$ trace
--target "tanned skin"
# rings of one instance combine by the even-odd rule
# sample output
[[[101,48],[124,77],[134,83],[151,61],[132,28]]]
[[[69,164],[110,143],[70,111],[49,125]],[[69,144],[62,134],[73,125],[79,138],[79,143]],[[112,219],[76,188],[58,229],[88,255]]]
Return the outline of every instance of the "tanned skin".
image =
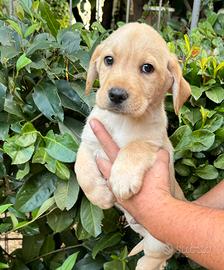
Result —
[[[224,260],[224,181],[220,182],[217,186],[196,201],[192,202],[181,201],[172,197],[170,193],[169,172],[169,157],[166,151],[160,150],[157,155],[157,160],[151,169],[145,174],[144,183],[140,192],[128,200],[124,201],[118,201],[127,211],[155,237],[160,240],[171,245],[185,255],[201,265],[211,270],[223,270]],[[97,161],[98,166],[105,179],[109,179],[112,164],[116,158],[119,148],[101,123],[96,120],[91,120],[91,125],[92,129],[102,146],[110,161],[99,159]]]

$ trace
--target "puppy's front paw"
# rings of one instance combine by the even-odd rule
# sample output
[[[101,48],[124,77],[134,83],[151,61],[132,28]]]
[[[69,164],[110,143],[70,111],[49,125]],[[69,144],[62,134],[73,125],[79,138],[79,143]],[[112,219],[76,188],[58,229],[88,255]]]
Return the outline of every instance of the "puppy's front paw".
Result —
[[[122,149],[120,150],[111,170],[111,175],[109,181],[113,192],[115,196],[121,199],[126,199],[130,198],[134,194],[138,193],[142,185],[143,179],[145,173],[153,164],[155,160],[156,155],[155,154],[158,149],[154,146],[146,142],[142,141],[136,141],[132,142]]]
[[[100,185],[96,185],[95,188],[94,186],[90,192],[86,193],[87,198],[95,205],[102,209],[107,209],[112,208],[115,202],[115,198],[113,194],[106,185],[102,185],[102,184]],[[105,181],[104,179],[103,181]]]
[[[142,166],[134,165],[131,167],[126,167],[124,163],[122,162],[117,163],[115,162],[112,168],[111,175],[109,181],[110,184],[115,197],[122,199],[127,199],[131,197],[133,195],[139,192],[140,188],[141,188],[144,175],[147,168],[143,168]]]

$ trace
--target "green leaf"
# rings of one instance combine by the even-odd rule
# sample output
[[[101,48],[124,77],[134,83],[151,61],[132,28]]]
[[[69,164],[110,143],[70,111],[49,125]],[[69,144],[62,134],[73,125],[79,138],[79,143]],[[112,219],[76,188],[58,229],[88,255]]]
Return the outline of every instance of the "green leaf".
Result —
[[[68,167],[64,164],[59,161],[56,161],[56,165],[55,170],[56,168],[55,172],[56,174],[60,179],[67,180],[70,178],[70,171]]]
[[[22,37],[23,37],[22,29],[21,28],[15,21],[11,20],[7,19],[9,20],[6,20],[11,27],[12,28]]]
[[[107,262],[104,264],[104,268],[102,269],[107,270],[129,270],[128,266],[123,262],[119,260],[112,260],[114,261]]]
[[[55,243],[54,236],[52,235],[48,235],[45,239],[40,252],[42,256],[42,254],[46,254],[50,253],[55,250],[56,246],[55,248]]]
[[[12,29],[11,31],[10,27],[6,26],[2,26],[1,28],[0,26],[0,42],[2,46],[10,46],[12,42]]]
[[[87,96],[85,93],[85,85],[84,81],[78,80],[71,82],[71,85],[72,87],[79,96],[87,105],[89,109],[89,113],[90,112],[92,108],[95,104],[95,99],[96,95],[94,91],[91,91],[90,95]]]
[[[203,87],[198,87],[194,85],[191,85],[191,95],[195,98],[193,99],[198,100],[201,96],[205,90]]]
[[[39,207],[51,196],[55,190],[55,184],[57,177],[51,173],[41,172],[40,174],[34,175],[27,181],[24,184],[17,194],[16,199],[15,208],[22,212],[30,212]]]
[[[77,251],[76,253],[75,253],[71,255],[66,259],[62,265],[62,266],[59,267],[55,270],[72,270],[74,266],[77,259],[78,253]]]
[[[70,83],[68,81],[62,80],[60,80],[56,82],[57,89],[58,87],[59,94],[61,98],[63,106],[70,109],[78,112],[84,116],[88,116],[90,112],[90,109],[88,105],[82,100],[78,94],[77,95],[76,89],[72,88]]]
[[[197,175],[202,178],[206,180],[208,180],[217,179],[217,178],[219,174],[217,170],[214,166],[210,165],[203,165],[199,167],[195,170],[196,175]]]
[[[205,126],[204,125],[204,129],[206,129],[212,132],[214,132],[220,128],[223,124],[223,116],[219,115],[220,114],[215,114],[212,118],[208,119]]]
[[[9,267],[9,265],[4,263],[0,262],[0,269],[8,269]]]
[[[29,225],[35,221],[43,214],[47,211],[54,205],[55,201],[53,197],[52,197],[48,199],[47,199],[36,212],[33,216],[33,219],[29,221],[24,223],[25,222],[21,222],[17,224],[14,228],[16,230],[17,230],[24,227]]]
[[[188,53],[190,53],[191,49],[190,40],[188,35],[186,34],[184,35],[185,45]]]
[[[28,147],[22,148],[20,146],[16,145],[14,141],[9,141],[11,142],[5,142],[3,146],[4,152],[10,156],[12,160],[12,164],[21,164],[25,163],[30,160],[33,154],[34,150],[34,146],[32,145]]]
[[[211,100],[216,103],[221,103],[224,99],[224,90],[221,86],[219,87],[215,87],[211,89],[206,91],[206,96]]]
[[[29,163],[27,163],[29,162],[25,163],[25,167],[22,169],[18,170],[17,174],[16,175],[16,179],[21,180],[22,179],[29,173],[30,169]]]
[[[25,118],[22,112],[21,108],[16,100],[16,99],[12,94],[8,93],[6,97],[4,106],[4,110],[10,114],[14,115],[16,118],[23,119]]]
[[[117,232],[115,233],[111,233],[104,236],[99,240],[96,243],[92,251],[93,260],[94,259],[98,253],[106,248],[114,246],[118,244],[121,240],[121,233]]]
[[[224,140],[224,127],[220,128],[215,132],[216,137],[221,140]]]
[[[58,209],[54,210],[54,211],[47,215],[47,222],[51,229],[56,233],[62,232],[63,231],[69,227],[73,222],[73,219],[70,213],[68,212],[63,212]]]
[[[44,213],[51,207],[54,205],[55,201],[53,197],[49,198],[45,201],[43,203],[36,213],[33,217],[34,221],[35,220],[38,218]]]
[[[42,39],[38,40],[40,39],[36,40],[31,44],[27,50],[27,55],[31,55],[38,50],[46,50],[50,48],[51,45],[52,47],[52,42],[51,42],[47,40],[40,40]]]
[[[178,161],[177,163],[176,161],[175,167],[175,171],[181,176],[186,176],[190,175],[190,168],[184,164],[182,164],[182,163]]]
[[[189,145],[189,149],[193,152],[199,152],[208,150],[213,144],[215,140],[215,134],[208,130],[202,129],[194,131],[193,130],[191,137],[191,144]]]
[[[60,121],[59,126],[60,132],[63,134],[67,133],[71,135],[77,144],[79,144],[81,141],[81,136],[84,126],[83,122],[80,121],[72,118],[70,117],[65,117],[64,121],[62,124]]]
[[[189,158],[184,158],[184,160],[183,158],[181,162],[183,162],[181,163],[190,167],[196,168],[195,162],[194,159],[189,159],[191,158],[187,159]]]
[[[45,1],[40,1],[39,9],[40,9],[41,14],[42,18],[46,21],[48,27],[52,35],[56,37],[59,29],[60,27],[60,23],[56,20],[55,16],[50,9],[50,8],[49,4]]]
[[[9,213],[13,226],[14,229],[18,224],[18,220],[16,216],[13,212],[11,212]]]
[[[32,4],[32,0],[20,0],[19,2],[23,8],[26,12],[27,14],[31,15],[32,11],[31,13]]]
[[[20,52],[19,48],[11,46],[9,47],[10,46],[1,47],[0,45],[1,58],[1,62],[3,63],[7,63],[8,61],[9,60],[20,54]]]
[[[79,221],[76,227],[76,235],[78,240],[82,240],[89,239],[91,236],[83,227],[80,221]]]
[[[25,15],[24,12],[24,11],[21,5],[19,4],[21,3],[17,3],[15,13],[16,11],[16,16],[22,21],[23,20]]]
[[[32,63],[32,60],[28,58],[27,58],[25,53],[23,53],[18,59],[16,63],[16,67],[17,73],[23,68],[29,64]]]
[[[81,204],[80,215],[82,225],[85,230],[90,234],[95,237],[99,235],[101,232],[101,224],[103,217],[103,210],[98,207],[92,204],[88,201],[86,197],[83,197]]]
[[[88,52],[81,50],[77,51],[74,55],[68,55],[68,58],[72,61],[74,62],[75,61],[79,60],[80,65],[84,68],[85,71],[87,71],[89,66],[90,58],[90,54]]]
[[[186,125],[179,127],[170,137],[170,139],[176,151],[180,150],[189,145],[190,141],[191,141],[190,137],[192,132],[190,127]]]
[[[46,150],[49,155],[53,158],[62,162],[74,162],[76,157],[76,153],[78,148],[78,146],[73,139],[70,134],[58,135],[54,134],[51,130],[44,138],[44,139],[46,143]]]
[[[4,106],[6,95],[6,93],[7,87],[1,83],[0,84],[0,110],[1,112],[4,108]]]
[[[0,215],[5,212],[8,208],[12,206],[12,204],[3,204],[5,205],[0,205]]]
[[[66,181],[58,181],[57,183],[57,187],[54,193],[55,202],[60,210],[65,210],[63,209],[69,210],[74,206],[78,198],[79,190],[79,186],[75,177],[74,173],[72,173],[69,180],[65,182]]]
[[[23,238],[23,242],[22,255],[25,261],[27,261],[31,260],[36,257],[39,256],[40,252],[40,250],[44,242],[44,236],[43,234],[39,234],[39,235],[28,236],[24,235]]]
[[[10,124],[6,123],[4,123],[0,121],[0,140],[5,141],[5,140],[8,136]]]
[[[186,121],[189,122],[193,127],[201,118],[201,114],[198,108],[196,109],[192,108],[191,110],[187,110],[182,114],[182,118],[185,119],[185,123]]]
[[[39,28],[39,23],[34,23],[34,24],[28,27],[25,32],[24,37],[26,38],[33,33]]]
[[[98,260],[98,258],[94,260],[92,258],[89,254],[85,254],[87,255],[76,263],[76,268],[80,270],[102,270],[103,268],[103,264],[105,261],[105,259],[99,258]]]
[[[80,40],[81,42],[80,33],[77,31],[73,31],[64,29],[66,30],[60,30],[57,36],[58,43],[60,44],[60,48],[64,51],[69,54],[73,54],[74,53],[80,49]]]
[[[38,108],[49,120],[53,121],[55,120],[63,122],[64,116],[63,110],[61,105],[61,101],[58,95],[57,89],[55,85],[51,83],[47,82],[43,82],[39,84],[34,88],[33,99],[35,103]]]
[[[219,155],[217,159],[214,161],[214,165],[216,168],[224,170],[224,154],[220,154],[222,155]]]
[[[35,143],[36,141],[38,132],[37,131],[32,124],[33,123],[28,122],[22,127],[21,131],[21,135],[17,137],[15,142],[18,146],[25,147],[29,146]]]
[[[0,233],[4,233],[9,231],[9,229],[10,231],[12,226],[11,223],[3,223],[1,224],[0,225]]]

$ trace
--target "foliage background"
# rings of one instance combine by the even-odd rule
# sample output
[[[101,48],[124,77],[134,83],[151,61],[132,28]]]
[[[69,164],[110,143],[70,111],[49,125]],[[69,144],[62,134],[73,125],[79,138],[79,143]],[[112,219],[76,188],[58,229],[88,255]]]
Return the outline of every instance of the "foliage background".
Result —
[[[19,0],[16,6],[16,15],[10,18],[7,14],[1,14],[0,27],[0,204],[0,233],[18,231],[23,235],[22,247],[9,254],[0,248],[0,267],[20,270],[35,269],[63,269],[120,270],[134,269],[138,257],[127,258],[128,251],[139,241],[139,237],[127,227],[121,213],[116,209],[103,211],[90,203],[79,188],[73,170],[73,165],[80,140],[80,134],[86,117],[89,113],[94,102],[94,92],[88,97],[84,96],[86,72],[91,54],[97,44],[109,34],[99,23],[93,23],[90,30],[86,30],[81,22],[66,28],[52,11],[49,5],[43,1]],[[223,122],[224,104],[223,78],[224,72],[224,48],[223,44],[224,14],[206,11],[206,18],[200,21],[198,28],[188,35],[173,29],[169,26],[165,27],[162,33],[172,51],[177,54],[182,65],[185,78],[191,83],[192,96],[187,104],[183,107],[179,117],[175,116],[172,105],[171,96],[167,96],[166,105],[170,125],[168,131],[175,150],[175,163],[176,175],[188,199],[195,200],[224,178],[224,126]],[[180,254],[176,254],[169,262],[167,269],[203,269]],[[99,85],[96,81],[94,89]]]

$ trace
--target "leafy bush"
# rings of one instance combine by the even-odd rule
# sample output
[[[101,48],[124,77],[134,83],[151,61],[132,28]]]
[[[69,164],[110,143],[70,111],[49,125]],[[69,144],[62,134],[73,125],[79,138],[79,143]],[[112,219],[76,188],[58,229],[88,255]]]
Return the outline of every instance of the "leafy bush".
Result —
[[[63,29],[45,2],[20,0],[16,7],[17,17],[4,17],[0,22],[0,168],[0,195],[1,207],[0,232],[19,231],[23,236],[22,246],[9,255],[1,248],[0,257],[3,264],[8,264],[11,269],[71,269],[76,262],[75,269],[108,270],[113,269],[134,269],[138,257],[127,258],[128,251],[139,241],[139,236],[126,226],[121,214],[115,209],[103,211],[89,202],[79,188],[73,171],[73,167],[80,138],[80,134],[86,117],[90,112],[94,99],[94,93],[89,97],[84,96],[86,71],[91,53],[95,47],[108,33],[98,24],[94,23],[91,31],[87,31],[82,24],[76,24],[69,28]],[[222,37],[224,28],[223,15],[212,14],[189,36],[172,41],[176,33],[168,29],[163,33],[169,42],[170,49],[178,55],[183,64],[183,69],[186,79],[192,84],[192,96],[189,103],[182,109],[179,119],[174,115],[170,95],[167,99],[167,109],[170,122],[169,132],[175,149],[175,154],[177,178],[180,182],[188,199],[194,199],[201,195],[223,178],[224,161],[223,146],[224,139],[223,113],[224,95],[222,83],[224,70]],[[178,254],[170,262],[166,269],[202,269]]]

